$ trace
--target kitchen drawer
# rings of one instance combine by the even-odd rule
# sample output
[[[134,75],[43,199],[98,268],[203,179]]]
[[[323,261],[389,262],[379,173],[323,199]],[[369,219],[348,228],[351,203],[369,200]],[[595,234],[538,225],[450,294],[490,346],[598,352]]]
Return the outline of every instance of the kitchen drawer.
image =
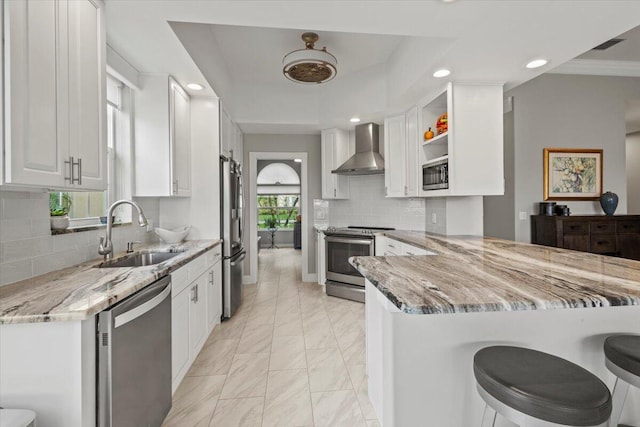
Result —
[[[635,234],[640,233],[640,221],[634,220],[617,220],[617,234]]]
[[[189,280],[191,282],[201,276],[203,272],[207,269],[206,256],[203,255],[198,257],[193,260],[187,265],[189,270]]]
[[[611,221],[598,221],[594,222],[590,222],[589,227],[591,234],[615,234],[616,231],[615,222]]]
[[[425,249],[405,243],[404,245],[403,243],[403,254],[406,255],[412,256],[413,255],[426,255],[429,253]]]
[[[612,253],[616,252],[616,238],[614,234],[599,234],[591,236],[590,252],[595,253]]]
[[[588,234],[589,230],[589,224],[585,222],[581,221],[563,221],[563,234],[567,235],[568,234]]]
[[[206,261],[206,267],[209,268],[221,260],[221,254],[222,248],[220,244],[209,251],[205,253]]]
[[[387,238],[386,241],[386,245],[385,254],[388,252],[395,255],[399,255],[402,254],[403,250],[403,243],[399,242],[399,241]]]
[[[178,294],[190,284],[189,275],[188,264],[176,270],[171,273],[172,287],[172,298],[176,297]]]

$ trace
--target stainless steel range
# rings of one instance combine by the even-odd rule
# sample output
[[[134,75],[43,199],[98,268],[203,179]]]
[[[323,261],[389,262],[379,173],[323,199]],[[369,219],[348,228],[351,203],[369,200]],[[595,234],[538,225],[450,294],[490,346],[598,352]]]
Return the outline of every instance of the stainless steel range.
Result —
[[[387,230],[393,230],[393,228],[351,226],[343,228],[328,227],[325,232],[326,252],[326,293],[329,295],[361,302],[365,302],[365,279],[354,267],[349,264],[348,259],[353,256],[373,256],[375,252],[375,233]]]

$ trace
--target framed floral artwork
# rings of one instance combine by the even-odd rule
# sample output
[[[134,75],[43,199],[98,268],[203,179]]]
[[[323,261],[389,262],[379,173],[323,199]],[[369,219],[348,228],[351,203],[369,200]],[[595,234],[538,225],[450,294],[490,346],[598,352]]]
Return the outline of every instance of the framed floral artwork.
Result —
[[[603,184],[602,179],[603,149],[581,149],[545,148],[543,154],[543,170],[544,200],[597,200],[602,193]]]

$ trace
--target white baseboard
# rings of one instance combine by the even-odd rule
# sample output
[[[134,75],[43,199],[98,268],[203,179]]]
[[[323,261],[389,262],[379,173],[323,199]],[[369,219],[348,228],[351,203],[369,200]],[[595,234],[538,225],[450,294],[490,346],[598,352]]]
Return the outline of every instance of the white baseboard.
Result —
[[[253,284],[257,283],[257,278],[253,277],[249,275],[243,275],[243,279],[242,281],[243,285],[249,284]]]

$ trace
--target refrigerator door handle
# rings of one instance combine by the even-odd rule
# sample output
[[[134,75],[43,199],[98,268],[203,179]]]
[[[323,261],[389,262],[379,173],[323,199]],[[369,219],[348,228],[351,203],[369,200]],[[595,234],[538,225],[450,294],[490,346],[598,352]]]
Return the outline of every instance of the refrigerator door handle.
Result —
[[[236,258],[232,260],[230,265],[233,267],[237,265],[244,260],[246,256],[246,252],[244,251],[243,250]]]

